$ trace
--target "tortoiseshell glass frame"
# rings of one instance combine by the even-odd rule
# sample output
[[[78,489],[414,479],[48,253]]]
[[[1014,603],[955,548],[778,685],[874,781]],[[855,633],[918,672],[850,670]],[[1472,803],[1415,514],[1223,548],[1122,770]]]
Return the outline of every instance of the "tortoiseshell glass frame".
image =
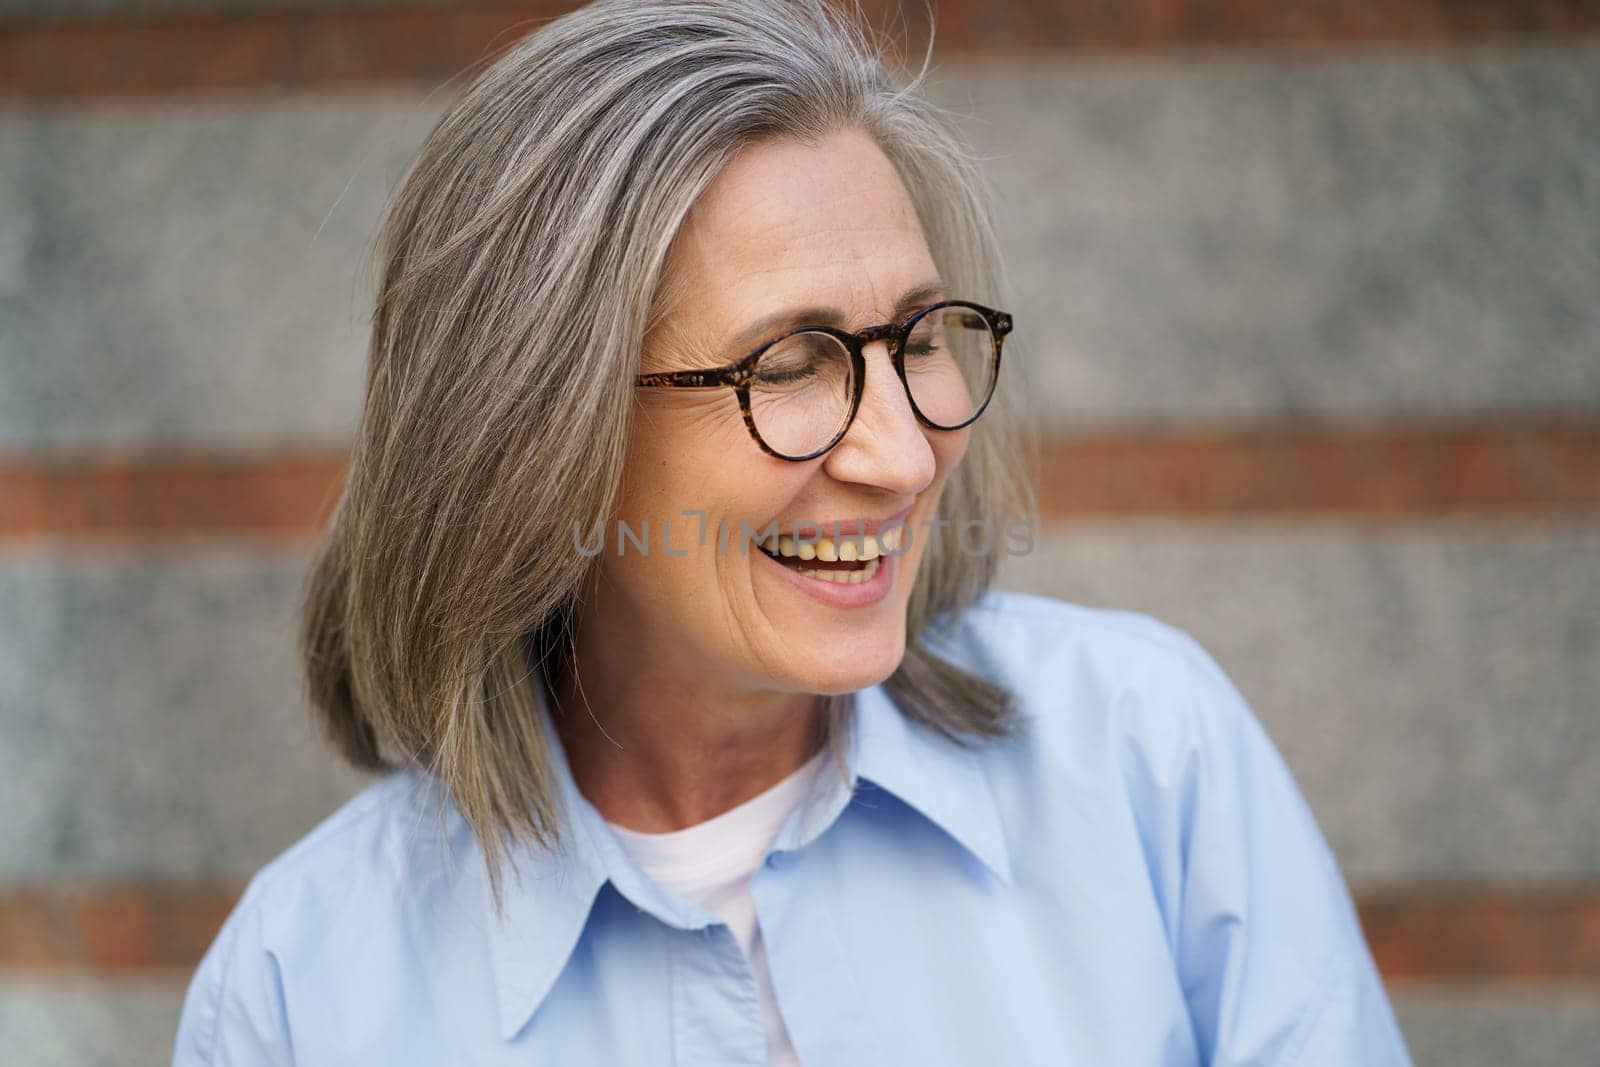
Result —
[[[888,341],[890,358],[916,417],[923,425],[935,430],[957,430],[971,424],[984,412],[994,394],[1005,336],[1013,329],[1012,315],[965,300],[944,300],[914,312],[903,322],[878,325],[852,332],[825,325],[798,326],[772,338],[739,360],[721,367],[638,374],[637,386],[688,388],[733,387],[748,432],[764,452],[780,459],[801,463],[821,456],[842,440],[855,419],[864,390],[866,370],[864,345],[880,340]],[[756,428],[750,404],[750,383],[761,355],[778,342],[803,332],[822,332],[841,342],[851,355],[854,386],[848,413],[834,437],[824,446],[805,456],[792,456],[777,452],[764,441]],[[942,425],[931,420],[919,409],[906,376],[903,349],[912,329],[926,314],[956,306],[982,315],[994,340],[989,391],[968,419],[953,425]]]

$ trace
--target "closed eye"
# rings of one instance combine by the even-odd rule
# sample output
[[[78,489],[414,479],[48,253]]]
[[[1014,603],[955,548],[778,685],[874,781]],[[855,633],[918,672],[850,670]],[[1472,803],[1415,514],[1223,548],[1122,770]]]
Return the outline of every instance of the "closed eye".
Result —
[[[758,385],[785,385],[816,377],[816,370],[811,364],[790,369],[780,369],[769,371],[763,371],[757,375],[755,380]]]

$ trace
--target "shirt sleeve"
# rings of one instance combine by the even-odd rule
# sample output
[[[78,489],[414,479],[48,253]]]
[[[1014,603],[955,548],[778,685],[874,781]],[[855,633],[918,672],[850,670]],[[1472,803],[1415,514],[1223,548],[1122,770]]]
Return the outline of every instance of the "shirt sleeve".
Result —
[[[290,1067],[293,1063],[282,985],[277,963],[264,943],[262,910],[253,883],[228,917],[191,979],[182,1008],[174,1045],[173,1067]]]
[[[1208,653],[1189,639],[1201,680],[1177,781],[1177,815],[1172,825],[1181,889],[1175,894],[1175,956],[1203,1060],[1215,1067],[1240,1065],[1410,1067],[1411,1061],[1338,864],[1287,765],[1243,697]]]

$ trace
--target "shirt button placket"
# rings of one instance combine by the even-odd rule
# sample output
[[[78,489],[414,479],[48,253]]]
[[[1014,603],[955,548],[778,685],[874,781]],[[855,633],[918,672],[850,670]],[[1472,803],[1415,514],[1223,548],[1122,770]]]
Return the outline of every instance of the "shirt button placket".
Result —
[[[672,992],[674,1048],[673,1062],[681,1067],[765,1067],[767,1056],[761,1004],[756,978],[733,933],[725,924],[718,923],[703,929],[680,931],[672,947]]]

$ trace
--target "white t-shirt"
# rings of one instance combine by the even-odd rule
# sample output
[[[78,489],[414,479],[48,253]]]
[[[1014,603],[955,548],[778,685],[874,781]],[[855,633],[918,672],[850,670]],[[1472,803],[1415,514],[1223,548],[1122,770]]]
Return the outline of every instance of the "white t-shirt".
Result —
[[[782,823],[808,792],[814,775],[828,756],[825,748],[799,769],[760,794],[711,819],[680,830],[663,833],[643,833],[607,823],[621,845],[644,872],[666,890],[702,904],[722,917],[738,940],[754,972],[761,997],[769,1063],[773,1067],[799,1067],[799,1062],[775,1002],[764,946],[749,885],[751,875],[762,862]]]

